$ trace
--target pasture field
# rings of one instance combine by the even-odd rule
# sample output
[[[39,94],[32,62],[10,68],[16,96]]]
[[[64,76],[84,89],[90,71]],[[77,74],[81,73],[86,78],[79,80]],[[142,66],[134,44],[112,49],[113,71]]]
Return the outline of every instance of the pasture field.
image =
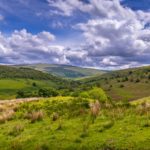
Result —
[[[30,91],[35,92],[38,88],[43,87],[56,87],[54,83],[55,82],[53,82],[49,80],[49,81],[44,80],[40,80],[24,79],[0,79],[0,98],[1,100],[6,99],[12,99],[16,98],[17,95],[17,91],[21,90],[26,91]],[[33,86],[33,83],[36,83],[37,87]]]
[[[4,118],[0,117],[0,149],[5,150],[64,150],[98,150],[106,150],[110,149],[115,150],[149,150],[150,146],[150,116],[149,97],[145,104],[141,104],[133,105],[129,103],[125,103],[121,102],[117,103],[113,103],[108,101],[104,103],[98,103],[91,99],[82,98],[66,97],[53,97],[51,98],[47,98],[32,102],[25,102],[20,104],[12,103],[7,103],[0,106],[0,111],[1,116],[8,114],[10,115]],[[94,115],[91,108],[91,104],[95,105],[99,107],[98,112]]]

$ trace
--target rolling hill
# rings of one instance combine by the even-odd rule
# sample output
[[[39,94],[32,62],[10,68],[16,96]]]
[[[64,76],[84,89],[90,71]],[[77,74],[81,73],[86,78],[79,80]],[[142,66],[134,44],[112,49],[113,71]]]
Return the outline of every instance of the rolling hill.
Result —
[[[75,81],[66,80],[52,75],[47,73],[42,72],[31,68],[25,68],[19,67],[21,68],[11,66],[7,66],[1,65],[0,68],[0,99],[9,99],[16,98],[17,92],[21,90],[27,93],[29,93],[31,94],[27,96],[36,96],[37,91],[42,88],[53,88],[56,90],[62,91],[71,87],[75,86]]]
[[[97,86],[99,86],[103,88],[112,99],[117,100],[133,100],[141,98],[148,96],[150,96],[150,66],[148,66],[144,67],[134,68],[122,70],[109,72],[109,73],[102,74],[101,76],[92,77],[80,80],[80,81],[84,87]]]
[[[15,67],[9,66],[0,66],[0,99],[6,99],[15,98],[18,91],[21,90],[26,91],[34,94],[30,94],[33,95],[41,88],[52,88],[56,91],[61,95],[79,97],[82,92],[86,92],[94,87],[100,87],[104,89],[109,97],[114,100],[116,101],[125,100],[123,101],[139,99],[145,97],[150,96],[150,66],[137,68],[128,69],[116,71],[108,72],[103,74],[97,75],[90,77],[83,78],[79,80],[74,81],[74,80],[67,79],[63,79],[59,77],[40,71],[38,71],[43,69],[43,64],[41,64],[41,68],[39,65],[38,68],[39,70],[34,70],[37,68],[33,67],[33,68],[29,66],[29,68],[24,66],[25,67],[19,66]]]
[[[31,68],[45,72],[52,74],[56,76],[59,76],[65,78],[83,78],[95,75],[100,75],[106,72],[106,71],[96,69],[86,68],[79,67],[75,66],[64,65],[50,64],[32,64],[30,65],[17,65],[20,67],[26,67]]]

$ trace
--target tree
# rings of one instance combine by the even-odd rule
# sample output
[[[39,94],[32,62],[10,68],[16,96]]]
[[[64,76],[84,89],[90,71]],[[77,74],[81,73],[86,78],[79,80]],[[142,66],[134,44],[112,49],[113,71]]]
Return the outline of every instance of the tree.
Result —
[[[25,96],[25,92],[23,90],[19,90],[18,92],[17,90],[17,96],[15,97],[20,98],[24,98]]]
[[[55,90],[51,88],[46,89],[48,88],[46,88],[42,88],[44,89],[39,89],[38,94],[39,96],[44,97],[58,96],[59,93]]]

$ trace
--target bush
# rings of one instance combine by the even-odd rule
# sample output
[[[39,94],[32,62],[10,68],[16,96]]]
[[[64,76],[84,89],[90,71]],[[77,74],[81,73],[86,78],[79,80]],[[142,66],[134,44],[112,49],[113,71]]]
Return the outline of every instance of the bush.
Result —
[[[30,91],[19,90],[18,92],[17,90],[17,94],[16,98],[21,98],[34,97],[38,96],[36,92]]]
[[[37,85],[34,81],[32,84],[33,87],[36,87]]]
[[[89,92],[81,92],[80,97],[85,98],[89,98],[90,97],[88,93]]]
[[[99,100],[101,102],[105,102],[109,99],[108,98],[106,94],[103,89],[99,88],[95,88],[91,90],[90,89],[89,94],[90,98],[97,100]]]

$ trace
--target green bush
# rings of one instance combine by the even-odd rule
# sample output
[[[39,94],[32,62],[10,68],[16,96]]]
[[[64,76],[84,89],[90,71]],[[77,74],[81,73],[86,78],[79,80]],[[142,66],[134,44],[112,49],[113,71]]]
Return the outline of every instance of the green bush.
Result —
[[[85,98],[89,98],[90,97],[88,92],[81,92],[80,95],[80,97]]]
[[[99,100],[101,102],[105,102],[109,99],[108,98],[106,94],[103,89],[99,88],[93,88],[93,89],[89,91],[89,94],[90,98],[97,100]]]

